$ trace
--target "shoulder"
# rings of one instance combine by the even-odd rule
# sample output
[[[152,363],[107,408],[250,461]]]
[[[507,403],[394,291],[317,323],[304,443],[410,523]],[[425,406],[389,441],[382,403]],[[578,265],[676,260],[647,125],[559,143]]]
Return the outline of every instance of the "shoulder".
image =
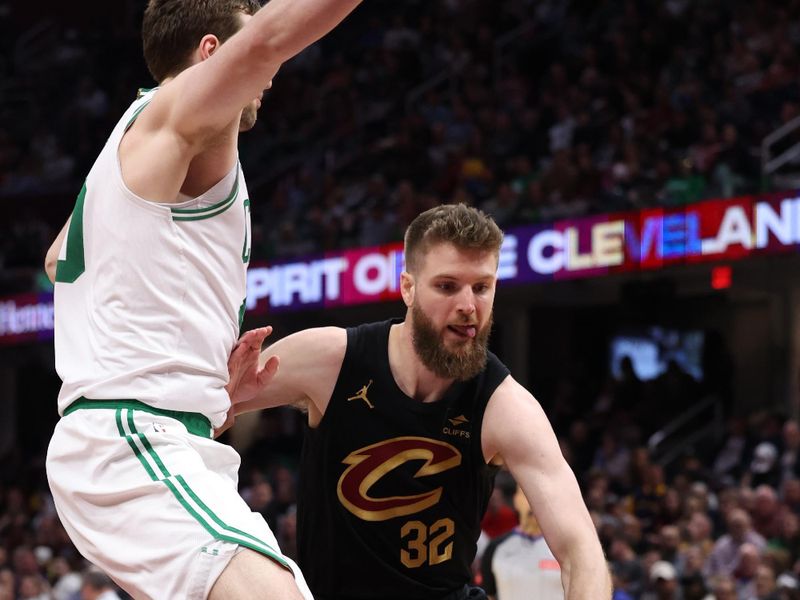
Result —
[[[365,323],[345,329],[348,354],[355,354],[372,356],[376,356],[384,354],[388,346],[389,334],[393,322],[390,320],[385,321]]]
[[[346,329],[348,338],[365,338],[376,339],[388,338],[389,332],[393,323],[392,320],[363,323]]]
[[[492,352],[488,352],[486,366],[483,372],[483,378],[488,389],[493,393],[509,378],[510,372],[507,366]]]
[[[539,403],[529,391],[517,381],[506,369],[504,372],[499,372],[498,375],[502,374],[502,378],[495,389],[490,398],[489,406],[498,409],[523,405],[531,407],[535,409],[541,410]]]
[[[554,438],[550,424],[541,406],[531,393],[508,373],[492,394],[487,405],[482,431],[482,442],[485,456],[488,460],[500,453],[507,459],[511,458],[510,454],[524,453],[535,450],[541,451],[542,445]]]

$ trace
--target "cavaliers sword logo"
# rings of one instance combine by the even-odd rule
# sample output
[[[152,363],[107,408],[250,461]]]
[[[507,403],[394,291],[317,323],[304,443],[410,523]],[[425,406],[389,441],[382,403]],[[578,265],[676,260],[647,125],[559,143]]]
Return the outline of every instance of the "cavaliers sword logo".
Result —
[[[338,480],[337,493],[341,504],[353,514],[366,521],[381,521],[400,516],[414,514],[438,503],[442,494],[442,486],[420,494],[379,498],[369,496],[370,488],[391,471],[408,461],[421,460],[426,462],[414,473],[414,478],[431,476],[461,465],[462,455],[454,446],[441,441],[421,437],[407,436],[390,439],[367,446],[349,454],[342,462],[349,465]]]

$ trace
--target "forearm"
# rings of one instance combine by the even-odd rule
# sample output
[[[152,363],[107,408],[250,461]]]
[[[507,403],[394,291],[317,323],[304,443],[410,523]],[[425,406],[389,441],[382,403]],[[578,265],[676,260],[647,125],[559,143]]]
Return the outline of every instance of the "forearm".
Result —
[[[244,402],[237,402],[232,405],[236,416],[250,412],[261,410],[267,408],[271,408],[288,404],[288,402],[282,401],[275,396],[270,397],[269,394],[262,393],[249,400]]]
[[[272,0],[254,16],[254,25],[259,28],[263,40],[272,54],[269,58],[284,62],[324,36],[343,20],[346,16],[360,4],[361,0]]]
[[[580,551],[570,552],[570,557],[561,564],[562,574],[562,582],[565,592],[565,600],[607,600],[611,598],[612,588],[610,576],[605,559],[599,544],[593,544]]]

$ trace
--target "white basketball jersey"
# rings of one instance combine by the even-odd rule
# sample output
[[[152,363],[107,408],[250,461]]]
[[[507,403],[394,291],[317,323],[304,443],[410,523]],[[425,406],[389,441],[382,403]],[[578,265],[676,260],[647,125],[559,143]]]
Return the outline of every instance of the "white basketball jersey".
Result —
[[[244,305],[251,239],[249,201],[243,175],[238,164],[217,184],[200,197],[178,204],[156,204],[136,196],[123,183],[117,149],[125,131],[158,90],[151,90],[135,101],[120,120],[89,173],[68,224],[68,232],[59,256],[55,288],[55,336],[56,368],[63,382],[58,401],[60,414],[76,399],[136,399],[156,408],[205,414],[215,427],[223,423],[230,399],[224,389],[228,380],[227,359],[237,339]]]

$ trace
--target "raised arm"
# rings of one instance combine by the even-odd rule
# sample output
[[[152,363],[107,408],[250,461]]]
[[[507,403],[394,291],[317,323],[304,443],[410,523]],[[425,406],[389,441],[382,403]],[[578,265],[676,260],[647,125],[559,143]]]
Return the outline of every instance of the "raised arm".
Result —
[[[549,545],[561,567],[566,600],[608,600],[611,596],[611,583],[603,552],[592,521],[582,498],[575,476],[563,456],[552,428],[540,405],[527,390],[509,376],[497,389],[490,400],[486,410],[482,431],[482,445],[486,458],[501,458],[506,464],[524,492]]]
[[[233,166],[237,158],[235,139],[242,110],[261,96],[282,63],[327,33],[359,4],[361,0],[273,0],[249,19],[242,14],[244,24],[241,30],[222,44],[213,34],[200,39],[194,57],[195,64],[163,84],[148,106],[142,111],[120,144],[119,153],[124,182],[134,193],[148,200],[173,203],[189,174],[198,179],[197,170],[202,170],[204,175],[194,189],[182,189],[187,194],[201,193],[221,179]],[[212,152],[201,164],[190,165],[195,157],[206,151]]]
[[[306,407],[309,411],[309,421],[314,425],[324,413],[336,383],[344,357],[347,343],[346,330],[335,327],[323,327],[304,330],[289,336],[273,344],[261,353],[260,363],[264,364],[274,356],[278,356],[279,364],[277,372],[266,384],[258,389],[250,389],[245,392],[245,397],[233,393],[232,400],[236,414],[283,405],[294,405]]]
[[[175,101],[163,117],[169,126],[190,139],[209,131],[219,131],[238,118],[241,109],[259,95],[268,85],[282,63],[325,35],[338,24],[359,4],[361,0],[271,0],[246,23],[241,30],[218,48],[212,48],[212,56],[184,72],[174,80],[169,96]]]

